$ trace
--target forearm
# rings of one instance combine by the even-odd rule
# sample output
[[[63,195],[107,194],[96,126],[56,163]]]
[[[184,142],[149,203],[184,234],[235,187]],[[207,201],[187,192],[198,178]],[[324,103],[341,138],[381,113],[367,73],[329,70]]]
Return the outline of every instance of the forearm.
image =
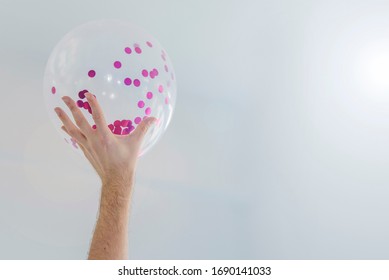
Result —
[[[131,194],[133,183],[132,179],[131,179],[124,182],[108,183],[103,184],[101,194],[99,213],[95,229],[90,248],[88,259],[103,259],[107,260],[112,259],[128,259],[128,229],[129,213]]]

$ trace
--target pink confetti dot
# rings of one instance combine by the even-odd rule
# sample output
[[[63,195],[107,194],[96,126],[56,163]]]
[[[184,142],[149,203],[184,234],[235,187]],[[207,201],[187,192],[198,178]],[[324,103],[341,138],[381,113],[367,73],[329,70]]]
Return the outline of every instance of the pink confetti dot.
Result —
[[[129,128],[129,132],[131,133],[135,128],[135,127],[131,125]]]
[[[124,79],[124,84],[128,86],[132,84],[132,80],[128,77]]]
[[[138,103],[138,107],[141,108],[143,108],[145,105],[144,101],[139,101]]]
[[[51,93],[54,94],[56,93],[56,88],[53,86],[51,89]]]
[[[165,104],[169,104],[169,98],[167,96],[165,99]]]
[[[146,107],[145,113],[146,115],[150,115],[151,113],[151,109],[149,106],[147,109]]]
[[[117,127],[121,125],[121,121],[117,120],[114,121],[114,126]]]
[[[153,70],[155,74],[155,76],[158,76],[159,73],[157,69],[155,67]]]
[[[122,135],[128,135],[130,132],[129,128],[125,127],[127,128],[124,128],[122,131]]]
[[[165,55],[162,54],[161,57],[165,62],[166,60]]]
[[[153,46],[151,42],[147,41],[146,44],[150,47],[152,47]]]
[[[85,110],[86,109],[89,109],[90,107],[90,106],[88,102],[84,102],[83,106]]]
[[[115,126],[113,133],[117,135],[120,135],[121,133],[122,128],[119,126]]]
[[[96,129],[96,125],[95,124],[91,127],[94,129]]]
[[[140,47],[138,46],[136,47],[135,48],[135,52],[139,54],[143,52],[142,51]]]
[[[129,54],[133,53],[132,52],[131,48],[127,47],[124,49],[125,53]]]
[[[163,91],[164,90],[162,85],[159,85],[158,90],[161,94]]]
[[[135,87],[139,87],[140,85],[140,80],[136,79],[134,81],[134,85]]]
[[[150,71],[150,78],[152,79],[156,78],[154,77],[156,76],[154,71]]]
[[[130,121],[131,120],[124,120],[124,118],[121,122],[121,126],[126,127],[129,125]]]
[[[153,97],[153,93],[151,92],[147,92],[146,98],[147,96],[148,99],[152,99]]]
[[[148,77],[148,71],[145,69],[142,70],[142,74],[144,77]]]
[[[83,108],[84,102],[82,100],[78,100],[77,102],[77,106],[80,108]]]
[[[91,115],[92,114],[92,110],[89,106],[88,111]]]
[[[113,124],[109,124],[108,127],[111,131],[114,129],[114,125]]]
[[[92,78],[95,77],[96,73],[94,70],[90,70],[88,73],[88,76]]]
[[[168,71],[168,66],[166,65],[164,65],[164,68],[167,73]]]
[[[87,91],[89,90],[83,90],[78,93],[79,98],[84,99],[85,97],[85,93],[89,92]]]
[[[136,117],[134,120],[135,124],[139,124],[140,123],[142,119],[140,117]]]
[[[115,61],[114,63],[114,67],[118,69],[121,68],[122,65],[120,61]]]

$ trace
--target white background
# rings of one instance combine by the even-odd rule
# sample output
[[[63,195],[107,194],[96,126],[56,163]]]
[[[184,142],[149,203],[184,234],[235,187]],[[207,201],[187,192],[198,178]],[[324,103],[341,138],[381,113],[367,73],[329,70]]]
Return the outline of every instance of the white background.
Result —
[[[85,259],[96,217],[99,195],[99,179],[88,163],[71,150],[51,125],[45,110],[42,88],[44,67],[52,48],[71,29],[90,20],[109,18],[126,19],[146,29],[158,39],[169,53],[175,68],[178,86],[176,109],[170,126],[160,142],[139,161],[130,225],[130,258],[138,259],[389,259],[388,223],[389,169],[389,1],[247,1],[172,1],[78,1],[8,1],[0,0],[0,97],[0,259]]]

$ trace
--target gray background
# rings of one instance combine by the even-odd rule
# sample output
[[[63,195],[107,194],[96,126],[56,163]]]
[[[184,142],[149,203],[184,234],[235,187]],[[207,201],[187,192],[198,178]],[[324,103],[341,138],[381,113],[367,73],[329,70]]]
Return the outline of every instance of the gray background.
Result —
[[[178,85],[178,98],[172,122],[163,138],[139,163],[130,222],[130,258],[138,259],[389,259],[388,223],[389,109],[389,1],[209,1],[78,1],[2,1],[0,12],[0,82],[1,88],[0,119],[2,131],[0,141],[0,259],[85,259],[96,217],[99,195],[99,180],[87,162],[71,150],[54,129],[47,116],[42,93],[43,70],[52,48],[71,29],[90,20],[109,18],[127,19],[143,27],[155,36],[167,50],[174,64]]]

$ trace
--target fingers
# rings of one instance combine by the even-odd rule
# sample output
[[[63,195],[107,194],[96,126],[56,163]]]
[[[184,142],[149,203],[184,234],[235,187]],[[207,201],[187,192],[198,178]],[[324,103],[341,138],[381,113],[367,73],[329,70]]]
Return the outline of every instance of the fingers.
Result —
[[[80,130],[71,120],[67,114],[59,107],[57,107],[56,106],[55,111],[62,122],[66,130],[65,132],[67,132],[71,137],[75,138],[78,142],[83,143],[87,142],[86,141],[86,137],[85,136]]]
[[[74,100],[68,96],[63,96],[62,98],[65,103],[69,108],[77,125],[85,135],[89,135],[92,131],[92,129],[89,123],[86,119],[84,115],[78,107]]]
[[[147,132],[151,126],[153,124],[158,120],[154,117],[149,117],[144,119],[143,120],[137,127],[133,133],[133,137],[137,138],[138,141],[142,141]]]
[[[85,95],[92,110],[92,116],[94,120],[97,127],[97,131],[105,135],[109,135],[111,132],[108,127],[105,118],[104,113],[99,103],[96,98],[91,93],[87,92]]]

